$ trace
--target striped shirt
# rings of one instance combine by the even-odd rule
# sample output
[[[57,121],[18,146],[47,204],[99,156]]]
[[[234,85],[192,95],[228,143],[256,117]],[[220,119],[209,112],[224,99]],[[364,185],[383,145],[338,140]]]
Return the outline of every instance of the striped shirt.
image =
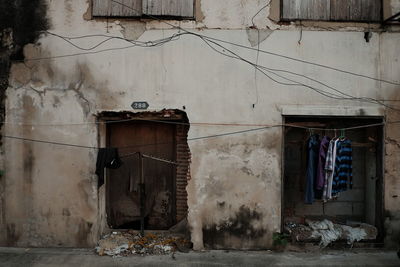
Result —
[[[334,139],[330,141],[326,157],[325,168],[325,178],[323,194],[323,198],[324,200],[328,200],[332,198],[332,188],[334,173],[335,167],[336,151],[336,150],[338,139],[334,140]]]
[[[332,195],[336,195],[340,192],[345,191],[349,188],[352,189],[352,150],[351,141],[347,139],[337,141],[336,153],[334,173],[332,185]]]

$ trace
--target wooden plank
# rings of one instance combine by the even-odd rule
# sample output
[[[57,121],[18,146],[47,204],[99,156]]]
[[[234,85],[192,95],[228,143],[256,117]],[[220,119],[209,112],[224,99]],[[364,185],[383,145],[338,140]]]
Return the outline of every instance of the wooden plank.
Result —
[[[349,12],[349,20],[352,21],[359,21],[361,20],[362,6],[362,2],[365,2],[365,0],[349,0],[350,5]]]
[[[330,16],[330,0],[308,0],[304,1],[300,1],[302,2],[302,10],[304,7],[304,11],[301,12],[302,19],[307,20],[329,20]]]
[[[322,21],[329,20],[330,18],[330,0],[312,0],[311,6],[312,5],[314,11],[313,14],[310,15],[310,19],[315,20],[324,20]]]
[[[298,19],[300,14],[300,4],[301,4],[300,0],[282,0],[282,18],[288,20]]]
[[[111,4],[110,11],[111,11],[110,16],[120,16],[122,13],[123,8],[127,8],[123,6],[125,5],[124,0],[115,0],[120,3],[118,3],[111,1],[110,0]]]
[[[282,17],[284,19],[293,20],[297,19],[298,20],[329,20],[330,14],[330,0],[283,0],[283,4]]]
[[[349,9],[350,5],[349,0],[331,0],[331,6],[330,11],[331,11],[330,15],[330,19],[334,21],[348,21],[350,12]]]
[[[331,20],[336,21],[380,21],[381,17],[382,2],[379,0],[331,0]]]
[[[179,0],[181,1],[180,8],[180,15],[181,17],[194,18],[194,7],[195,5],[193,0]]]
[[[363,0],[361,6],[362,4],[362,9],[360,17],[360,21],[381,21],[382,11],[382,2],[378,0]]]
[[[109,9],[109,5],[111,2],[111,0],[93,0],[93,4],[92,11],[93,16],[107,16],[110,14]]]
[[[194,0],[143,0],[143,13],[148,15],[161,16],[186,17],[190,18],[194,17]]]
[[[143,14],[156,16],[158,15],[162,15],[162,0],[143,0]]]
[[[93,0],[93,16],[121,17],[130,17],[141,16],[142,12],[141,13],[142,7],[142,0],[115,0],[118,2],[114,2],[111,0]]]
[[[162,12],[161,10],[162,15],[167,16],[180,16],[180,12],[179,3],[181,1],[173,0],[163,0],[162,3]]]

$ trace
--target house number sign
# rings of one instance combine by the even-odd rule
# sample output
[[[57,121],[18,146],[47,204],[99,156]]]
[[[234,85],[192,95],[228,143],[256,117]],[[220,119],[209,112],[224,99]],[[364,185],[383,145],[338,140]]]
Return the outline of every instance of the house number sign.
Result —
[[[149,105],[148,103],[144,101],[139,101],[141,102],[133,102],[131,106],[134,109],[146,109],[150,106]]]

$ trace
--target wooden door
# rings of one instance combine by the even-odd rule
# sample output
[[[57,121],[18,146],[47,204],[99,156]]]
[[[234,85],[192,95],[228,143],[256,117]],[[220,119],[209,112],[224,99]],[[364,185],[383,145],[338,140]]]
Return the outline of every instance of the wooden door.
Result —
[[[138,155],[124,156],[137,152],[174,161],[175,157],[175,125],[153,122],[142,122],[138,122],[112,123],[107,125],[107,139],[109,147],[118,147],[123,164],[119,169],[108,171],[107,182],[107,202],[108,222],[111,227],[125,229],[139,229],[140,211],[139,178],[139,159]],[[175,166],[162,162],[151,159],[144,158],[144,168],[143,168],[145,184],[145,229],[154,230],[158,230],[167,229],[174,225],[176,216],[175,175]]]

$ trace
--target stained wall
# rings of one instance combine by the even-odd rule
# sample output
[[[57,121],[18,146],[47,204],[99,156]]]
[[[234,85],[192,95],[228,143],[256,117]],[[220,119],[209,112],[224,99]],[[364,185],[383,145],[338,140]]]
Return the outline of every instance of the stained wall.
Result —
[[[3,129],[5,135],[92,147],[100,144],[101,132],[95,123],[95,115],[103,111],[130,111],[132,101],[145,100],[150,103],[149,110],[184,109],[192,125],[188,135],[191,154],[191,179],[188,183],[188,221],[195,250],[205,247],[250,249],[271,247],[273,233],[281,230],[281,205],[282,131],[280,127],[256,130],[261,125],[274,125],[282,123],[282,110],[283,106],[306,107],[322,106],[326,109],[358,109],[361,116],[363,109],[376,108],[376,104],[328,98],[309,88],[280,84],[286,81],[275,74],[263,75],[248,63],[223,56],[210,48],[203,40],[193,35],[186,35],[160,46],[149,48],[136,47],[92,53],[96,51],[125,47],[128,43],[120,39],[111,39],[88,53],[72,46],[62,39],[45,33],[38,42],[24,47],[25,62],[13,62],[11,69],[6,104],[6,123]],[[224,43],[225,47],[246,59],[269,68],[289,71],[314,78],[355,97],[398,99],[400,68],[399,60],[400,34],[394,26],[387,33],[373,27],[371,39],[367,43],[364,38],[365,25],[338,26],[333,30],[314,26],[281,25],[269,19],[269,6],[251,21],[255,13],[265,5],[265,1],[228,0],[224,1],[197,0],[196,21],[168,21],[194,32],[245,46],[249,49]],[[94,173],[96,156],[96,149],[24,141],[6,138],[4,142],[5,160],[4,194],[2,244],[13,246],[93,246],[105,228],[104,223],[103,196],[97,187],[97,177]],[[84,0],[74,1],[48,1],[48,14],[51,26],[49,31],[68,37],[102,34],[128,38],[144,42],[168,37],[178,31],[158,20],[91,19],[89,2]],[[385,158],[385,197],[387,244],[393,244],[397,240],[399,217],[400,180],[398,170],[399,124],[390,124],[386,129]],[[398,82],[390,84],[357,76],[256,51],[258,43],[260,49],[295,58],[325,64],[336,68]],[[277,74],[320,89],[322,84],[280,70]],[[74,44],[89,48],[101,41],[102,37],[73,39]],[[192,138],[251,130],[245,133],[196,140]],[[386,110],[387,120],[399,119],[396,111]],[[204,122],[230,124],[221,126],[195,124]]]

